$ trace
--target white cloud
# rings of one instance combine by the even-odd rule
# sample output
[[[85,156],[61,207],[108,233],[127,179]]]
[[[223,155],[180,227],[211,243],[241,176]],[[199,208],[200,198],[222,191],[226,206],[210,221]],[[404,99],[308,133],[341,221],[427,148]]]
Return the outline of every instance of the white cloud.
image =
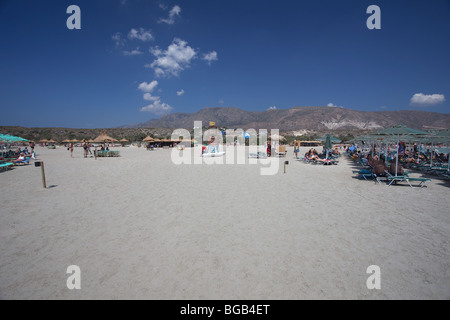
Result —
[[[210,52],[206,54],[204,54],[203,59],[203,60],[207,61],[208,65],[209,64],[210,66],[212,61],[216,61],[218,60],[217,56],[217,52],[215,51],[211,51],[213,52]]]
[[[156,96],[152,96],[151,93],[146,93],[143,95],[143,99],[147,101],[155,101],[160,100],[160,97]]]
[[[171,25],[175,23],[175,17],[180,15],[181,12],[181,8],[177,5],[176,5],[169,11],[169,15],[167,19],[162,18],[158,21],[161,23],[166,23]],[[162,8],[161,5],[160,7]]]
[[[140,85],[139,83],[138,89],[144,92],[145,92],[149,93],[153,91],[156,86],[158,85],[158,81],[155,80],[149,83],[145,82],[142,82]]]
[[[125,56],[129,56],[140,55],[144,53],[138,49],[140,48],[138,46],[135,50],[129,51],[123,51],[123,53]]]
[[[182,89],[179,91],[177,91],[177,95],[180,96],[184,94],[184,90]]]
[[[277,110],[277,107],[276,106],[272,106],[267,109],[268,110]]]
[[[115,43],[116,47],[120,47],[125,45],[125,41],[122,37],[122,34],[119,32],[115,33],[112,37],[112,39]]]
[[[221,99],[217,102],[222,105],[225,103],[224,99]]]
[[[172,107],[166,103],[162,103],[159,96],[154,96],[150,93],[154,91],[159,82],[155,80],[149,83],[145,82],[139,83],[138,89],[144,92],[143,99],[147,101],[151,101],[152,103],[148,105],[141,108],[141,111],[153,113],[157,115],[162,115],[168,113],[172,110]]]
[[[422,93],[417,93],[413,95],[413,96],[410,100],[410,104],[416,106],[431,106],[439,104],[445,102],[445,96],[442,94],[436,94],[426,95]]]
[[[330,102],[330,103],[327,104],[328,107],[332,107],[343,108],[342,106],[338,106]]]
[[[153,36],[150,31],[151,30],[146,30],[143,28],[139,28],[139,30],[132,28],[128,34],[128,38],[131,40],[137,40],[144,41],[144,42],[153,40]]]
[[[169,113],[173,108],[169,105],[165,103],[160,103],[162,102],[158,99],[151,104],[143,107],[140,109],[142,110],[140,111],[153,113],[157,115],[161,115]]]
[[[164,52],[157,47],[151,48],[150,51],[156,58],[151,64],[148,64],[145,66],[154,69],[155,75],[158,77],[163,77],[178,76],[180,72],[189,67],[191,60],[196,57],[197,53],[194,49],[188,46],[186,41],[176,38],[175,38],[172,43]]]

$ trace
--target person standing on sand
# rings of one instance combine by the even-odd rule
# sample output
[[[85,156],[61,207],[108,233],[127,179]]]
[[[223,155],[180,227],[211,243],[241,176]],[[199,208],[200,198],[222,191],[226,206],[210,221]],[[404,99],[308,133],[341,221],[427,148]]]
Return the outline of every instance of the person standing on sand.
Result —
[[[84,158],[87,158],[88,152],[88,146],[86,140],[83,140],[83,144],[82,144],[84,151]]]
[[[294,147],[295,158],[298,158],[299,147],[296,145]]]
[[[71,142],[69,146],[69,150],[70,150],[71,157],[73,157],[73,153],[74,147],[73,143]]]

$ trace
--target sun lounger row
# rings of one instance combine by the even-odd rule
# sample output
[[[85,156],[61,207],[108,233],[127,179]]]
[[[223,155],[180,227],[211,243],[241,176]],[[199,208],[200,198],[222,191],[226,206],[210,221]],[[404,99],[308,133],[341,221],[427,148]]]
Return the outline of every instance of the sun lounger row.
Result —
[[[427,178],[420,178],[410,177],[409,173],[405,171],[401,174],[395,175],[388,171],[389,170],[384,170],[384,172],[376,172],[366,159],[354,159],[356,163],[364,167],[358,170],[354,170],[353,173],[357,174],[360,179],[369,180],[373,180],[377,183],[380,184],[385,181],[388,186],[394,185],[401,182],[406,182],[410,187],[414,187],[412,183],[417,182],[418,184],[414,185],[421,188],[426,186],[425,184],[432,179]]]
[[[97,157],[119,157],[119,151],[96,151],[97,153]]]

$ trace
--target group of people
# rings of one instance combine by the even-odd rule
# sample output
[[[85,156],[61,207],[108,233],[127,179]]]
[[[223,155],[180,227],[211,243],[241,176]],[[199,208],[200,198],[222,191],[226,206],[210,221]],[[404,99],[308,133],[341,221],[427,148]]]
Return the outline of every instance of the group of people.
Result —
[[[404,174],[404,170],[401,164],[400,163],[396,164],[396,162],[392,161],[389,166],[387,166],[385,160],[384,156],[380,156],[376,155],[372,156],[371,154],[368,154],[366,158],[367,159],[367,163],[372,167],[373,173],[377,175],[378,176],[385,176],[387,175],[386,171],[390,173],[392,175],[402,175]]]
[[[305,159],[310,160],[312,160],[321,162],[325,162],[328,161],[324,158],[321,158],[316,150],[312,148],[305,154]]]
[[[91,150],[92,145],[88,142],[85,140],[84,139],[81,146],[83,147],[83,154],[84,158],[87,158],[88,156],[93,154]],[[74,143],[72,142],[67,145],[67,150],[71,152],[70,153],[71,157],[73,157],[74,145]],[[102,144],[101,150],[105,152],[105,148]]]

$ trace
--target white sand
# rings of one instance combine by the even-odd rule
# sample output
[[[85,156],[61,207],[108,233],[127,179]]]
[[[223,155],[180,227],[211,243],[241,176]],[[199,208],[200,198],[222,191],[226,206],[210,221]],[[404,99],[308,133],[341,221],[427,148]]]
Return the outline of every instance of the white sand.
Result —
[[[53,151],[39,146],[36,150],[45,164],[48,189],[42,187],[41,170],[31,165],[0,173],[0,299],[342,299],[450,299],[450,203],[448,183],[435,179],[422,189],[406,186],[388,186],[355,179],[350,162],[343,158],[338,166],[316,166],[294,161],[292,148],[287,148],[289,164],[285,175],[281,166],[277,175],[260,176],[260,165],[173,165],[169,150],[148,151],[134,147],[116,148],[122,155],[118,158],[83,159],[81,147],[75,149],[73,159],[62,146]],[[81,290],[69,290],[66,285],[68,265],[78,265],[81,269]],[[377,264],[381,269],[381,290],[368,290],[366,268]]]

